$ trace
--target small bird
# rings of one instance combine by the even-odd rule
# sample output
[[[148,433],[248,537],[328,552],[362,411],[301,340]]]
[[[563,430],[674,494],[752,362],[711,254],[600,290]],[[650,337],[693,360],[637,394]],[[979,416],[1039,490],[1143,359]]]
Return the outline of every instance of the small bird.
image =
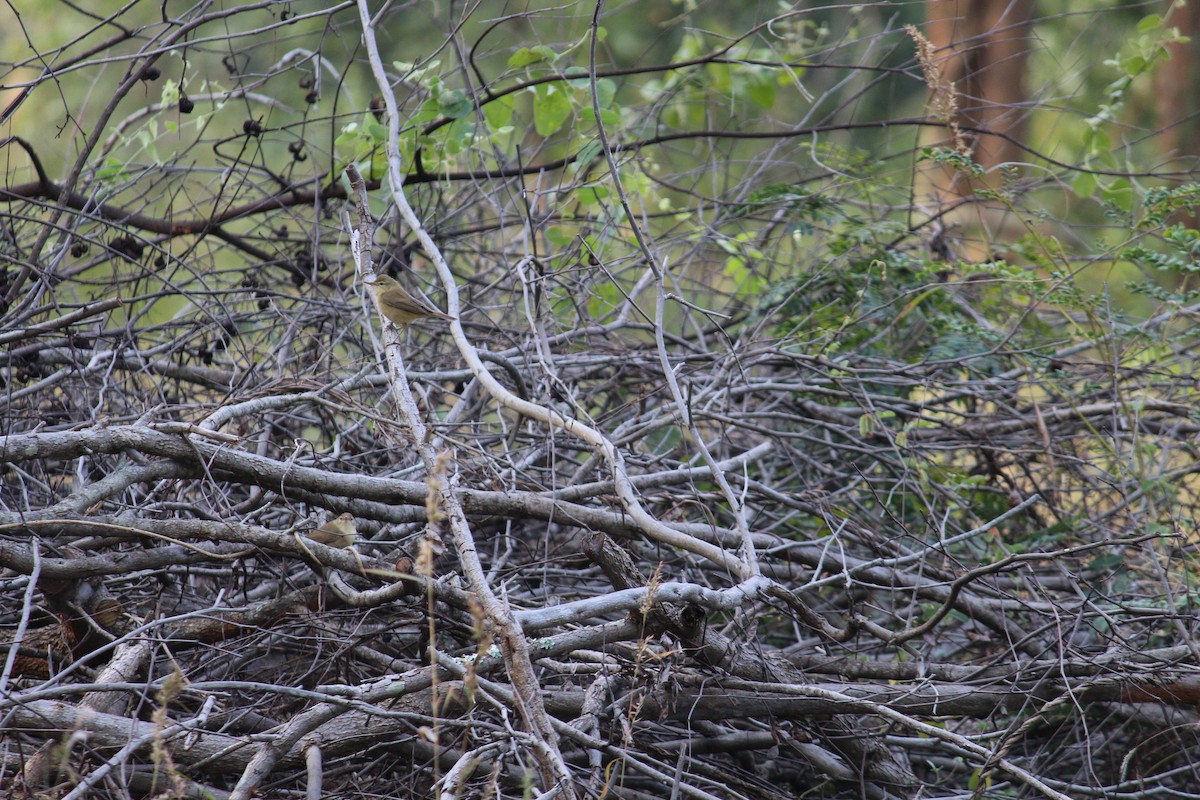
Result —
[[[380,313],[397,326],[403,327],[420,318],[432,318],[454,320],[452,316],[445,314],[410,294],[395,280],[385,275],[377,274],[374,280],[364,283],[372,294]]]
[[[334,548],[343,549],[352,547],[357,537],[357,530],[354,516],[349,513],[344,513],[336,518],[328,521],[320,527],[305,534],[311,540]]]

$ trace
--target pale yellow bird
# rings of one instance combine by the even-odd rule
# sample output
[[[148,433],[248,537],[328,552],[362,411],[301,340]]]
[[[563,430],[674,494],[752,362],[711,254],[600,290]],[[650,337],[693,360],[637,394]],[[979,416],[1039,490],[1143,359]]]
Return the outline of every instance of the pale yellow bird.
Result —
[[[398,326],[403,327],[418,319],[431,318],[450,320],[455,318],[440,311],[423,301],[411,295],[395,280],[385,275],[377,274],[374,280],[364,283],[371,292],[377,307],[382,315]]]
[[[344,513],[336,518],[328,521],[320,527],[305,534],[311,540],[339,549],[344,549],[352,547],[357,537],[357,530],[354,516],[349,513]]]

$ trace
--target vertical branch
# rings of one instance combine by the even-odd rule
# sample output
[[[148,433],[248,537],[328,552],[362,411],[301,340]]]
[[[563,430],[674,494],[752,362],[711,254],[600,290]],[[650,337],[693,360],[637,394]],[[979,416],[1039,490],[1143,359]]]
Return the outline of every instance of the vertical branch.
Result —
[[[447,516],[454,544],[464,573],[498,639],[508,672],[513,684],[517,707],[527,729],[534,739],[533,754],[548,790],[557,790],[563,800],[572,800],[576,797],[570,773],[558,745],[558,739],[542,700],[541,689],[524,633],[510,606],[491,590],[477,552],[469,523],[451,484],[448,467],[449,456],[443,455],[435,466],[433,449],[426,439],[404,373],[397,343],[389,343],[387,350],[393,378],[393,389],[408,409],[415,441],[420,457],[430,471],[430,491],[436,491],[436,501]],[[452,277],[442,255],[425,230],[402,190],[403,178],[399,167],[400,155],[397,149],[399,114],[378,50],[370,12],[365,0],[358,0],[364,39],[372,68],[388,111],[389,133],[387,148],[388,175],[393,199],[406,223],[413,229],[447,285],[452,331],[461,351],[474,357],[476,374],[490,376],[467,341],[459,319],[459,303]],[[358,192],[361,216],[365,205],[365,190],[360,175]]]
[[[426,450],[427,430],[409,386],[401,350],[402,334],[380,314],[384,330],[384,355],[388,366],[391,388],[401,414],[410,430],[422,461],[427,470],[432,467],[432,453]],[[359,223],[351,232],[351,246],[356,265],[356,275],[365,278],[375,274],[372,258],[372,239],[376,223],[370,212],[365,183],[358,170],[352,162],[346,169],[354,195]]]

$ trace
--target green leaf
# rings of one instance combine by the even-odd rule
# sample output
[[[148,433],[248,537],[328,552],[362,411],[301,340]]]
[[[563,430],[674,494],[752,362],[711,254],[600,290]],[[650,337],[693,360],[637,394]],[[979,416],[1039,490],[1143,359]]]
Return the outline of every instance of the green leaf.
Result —
[[[1134,54],[1121,59],[1120,67],[1129,75],[1138,75],[1146,68],[1146,60],[1142,55]]]
[[[408,119],[408,124],[413,125],[418,125],[422,123],[432,121],[437,119],[441,116],[441,112],[437,102],[433,98],[423,103],[416,113]]]
[[[345,127],[341,133],[335,138],[334,143],[335,148],[341,148],[358,141],[360,135],[358,131],[358,127],[356,123],[351,123]]]
[[[623,299],[616,286],[610,283],[605,283],[595,286],[593,295],[588,301],[588,309],[593,319],[597,319],[618,305]]]
[[[1098,183],[1095,176],[1091,173],[1079,173],[1072,183],[1072,190],[1077,197],[1082,198],[1087,198],[1092,196],[1098,187]]]
[[[535,128],[540,135],[545,137],[551,136],[559,130],[571,114],[571,103],[565,92],[558,86],[551,84],[536,87],[534,105],[534,116]]]
[[[621,120],[619,111],[612,109],[602,109],[600,119],[607,126],[613,126],[619,124]],[[581,119],[591,122],[595,120],[595,116],[593,108],[588,104],[579,109],[579,115]]]
[[[434,74],[432,78],[428,78],[440,65],[440,60],[434,60],[421,67],[412,62],[394,61],[393,65],[399,73],[404,74],[408,80],[426,87],[436,95],[438,93],[437,89],[440,85],[441,79]]]
[[[600,152],[602,145],[599,138],[595,138],[580,149],[574,162],[571,166],[575,172],[583,171],[597,156]]]
[[[489,101],[483,108],[484,117],[488,126],[494,133],[509,125],[513,114],[514,102],[512,94]]]
[[[367,121],[364,126],[364,131],[375,143],[383,143],[387,141],[388,135],[388,128],[372,119]]]
[[[1102,188],[1102,195],[1104,199],[1112,203],[1124,211],[1128,211],[1132,208],[1133,194],[1132,186],[1129,181],[1123,178],[1117,178],[1107,186]]]
[[[448,118],[456,120],[467,116],[472,113],[474,106],[470,98],[460,90],[453,90],[442,93],[438,98],[438,106],[441,113]]]
[[[746,262],[742,257],[734,256],[725,260],[723,270],[726,276],[734,280],[735,285],[739,285],[750,277],[750,272]]]
[[[165,106],[173,105],[178,102],[180,94],[180,83],[169,79],[164,81],[160,95],[160,103]]]
[[[732,87],[733,83],[732,71],[729,65],[723,64],[710,63],[705,65],[705,71],[708,77],[708,85],[714,90],[720,93],[725,94],[729,93]]]
[[[716,244],[727,253],[733,255],[737,255],[740,253],[740,249],[736,243],[726,238],[721,238],[716,240]]]
[[[124,176],[125,172],[125,166],[123,162],[115,158],[111,157],[106,160],[105,166],[96,171],[96,178],[99,180],[112,180]]]
[[[1136,31],[1140,33],[1145,33],[1153,30],[1161,26],[1162,22],[1161,15],[1153,14],[1147,16],[1140,20],[1136,27]]]
[[[747,83],[747,94],[752,103],[764,109],[769,109],[774,106],[776,97],[776,84],[768,74],[754,74]]]
[[[590,77],[587,70],[578,66],[572,66],[564,69],[564,73],[567,77],[567,85],[576,90],[585,90],[590,89]]]
[[[547,242],[557,247],[564,247],[572,242],[575,236],[571,229],[561,226],[552,226],[547,229],[545,234]]]
[[[594,205],[606,200],[610,194],[609,189],[601,186],[583,187],[575,190],[574,195],[578,202],[583,206]]]
[[[859,419],[859,433],[861,438],[867,438],[873,435],[877,427],[877,420],[872,414],[863,414]]]
[[[616,82],[608,78],[602,78],[597,81],[597,88],[598,104],[602,110],[608,108],[612,105],[617,90],[617,86]]]
[[[508,66],[512,68],[520,68],[541,62],[554,61],[558,56],[551,48],[542,45],[531,48],[521,47],[509,59]]]

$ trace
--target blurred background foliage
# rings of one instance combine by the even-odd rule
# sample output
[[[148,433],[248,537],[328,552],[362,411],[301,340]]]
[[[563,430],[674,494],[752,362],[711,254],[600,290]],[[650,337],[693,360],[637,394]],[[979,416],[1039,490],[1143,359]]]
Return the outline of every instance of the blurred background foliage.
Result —
[[[913,173],[921,169],[921,127],[884,123],[923,116],[931,98],[904,25],[924,25],[934,4],[911,2],[831,6],[769,2],[738,4],[641,0],[614,6],[606,16],[598,67],[629,72],[599,82],[608,126],[624,141],[703,130],[769,134],[807,125],[830,129],[763,162],[763,140],[684,138],[653,149],[625,177],[655,225],[677,237],[685,218],[705,246],[686,255],[700,284],[751,296],[781,280],[806,280],[813,261],[813,216],[799,206],[829,206],[822,231],[848,250],[847,236],[873,239],[858,246],[868,252],[912,225]],[[295,1],[229,16],[226,28],[205,27],[155,62],[159,75],[125,97],[83,166],[95,201],[141,199],[143,212],[160,218],[179,206],[180,193],[210,193],[214,210],[232,201],[208,185],[216,170],[251,161],[255,175],[281,185],[330,182],[349,158],[371,166],[387,130],[366,111],[376,91],[364,61],[353,7]],[[959,236],[988,235],[1018,249],[972,255],[1050,260],[1068,272],[1075,257],[1089,260],[1074,278],[1086,293],[1107,292],[1118,309],[1147,314],[1153,309],[1129,284],[1176,286],[1185,276],[1164,266],[1140,272],[1118,247],[1136,231],[1145,193],[1186,175],[1177,130],[1192,122],[1163,124],[1165,93],[1155,90],[1173,47],[1179,63],[1193,50],[1173,22],[1171,3],[1133,4],[1112,0],[1050,13],[1039,7],[1020,37],[1028,53],[1017,78],[1024,87],[1021,121],[1032,149],[1017,167],[985,164],[1008,218],[985,232],[968,225]],[[428,3],[391,4],[381,35],[384,61],[402,77],[397,93],[404,119],[400,150],[434,175],[491,166],[534,152],[546,162],[568,156],[577,158],[554,200],[563,212],[588,214],[611,199],[600,168],[587,81],[589,8],[565,12],[554,3],[485,3],[469,6]],[[65,3],[17,2],[15,20],[0,36],[5,102],[44,69],[72,65],[55,76],[56,98],[44,89],[10,116],[7,131],[36,138],[49,175],[63,176],[96,130],[96,119],[142,41],[164,29],[157,6],[135,2],[107,23],[92,11]],[[798,241],[768,255],[753,246],[763,212],[783,212]],[[727,47],[726,60],[686,68],[637,72],[644,65],[685,62]],[[581,78],[502,94],[506,87],[575,69]],[[11,184],[34,179],[29,160],[10,155],[5,166]],[[105,64],[85,57],[120,31],[137,32],[128,42],[105,49]],[[545,234],[566,242],[587,227],[567,224]],[[489,94],[478,118],[470,98],[485,88]],[[157,170],[167,163],[195,165],[165,177]],[[264,134],[247,140],[243,126],[253,119]],[[178,112],[181,92],[195,108],[189,115]],[[1066,239],[1060,252],[1043,237]],[[104,267],[82,275],[104,281]],[[962,9],[968,18],[986,3]],[[442,45],[453,30],[458,43]]]

